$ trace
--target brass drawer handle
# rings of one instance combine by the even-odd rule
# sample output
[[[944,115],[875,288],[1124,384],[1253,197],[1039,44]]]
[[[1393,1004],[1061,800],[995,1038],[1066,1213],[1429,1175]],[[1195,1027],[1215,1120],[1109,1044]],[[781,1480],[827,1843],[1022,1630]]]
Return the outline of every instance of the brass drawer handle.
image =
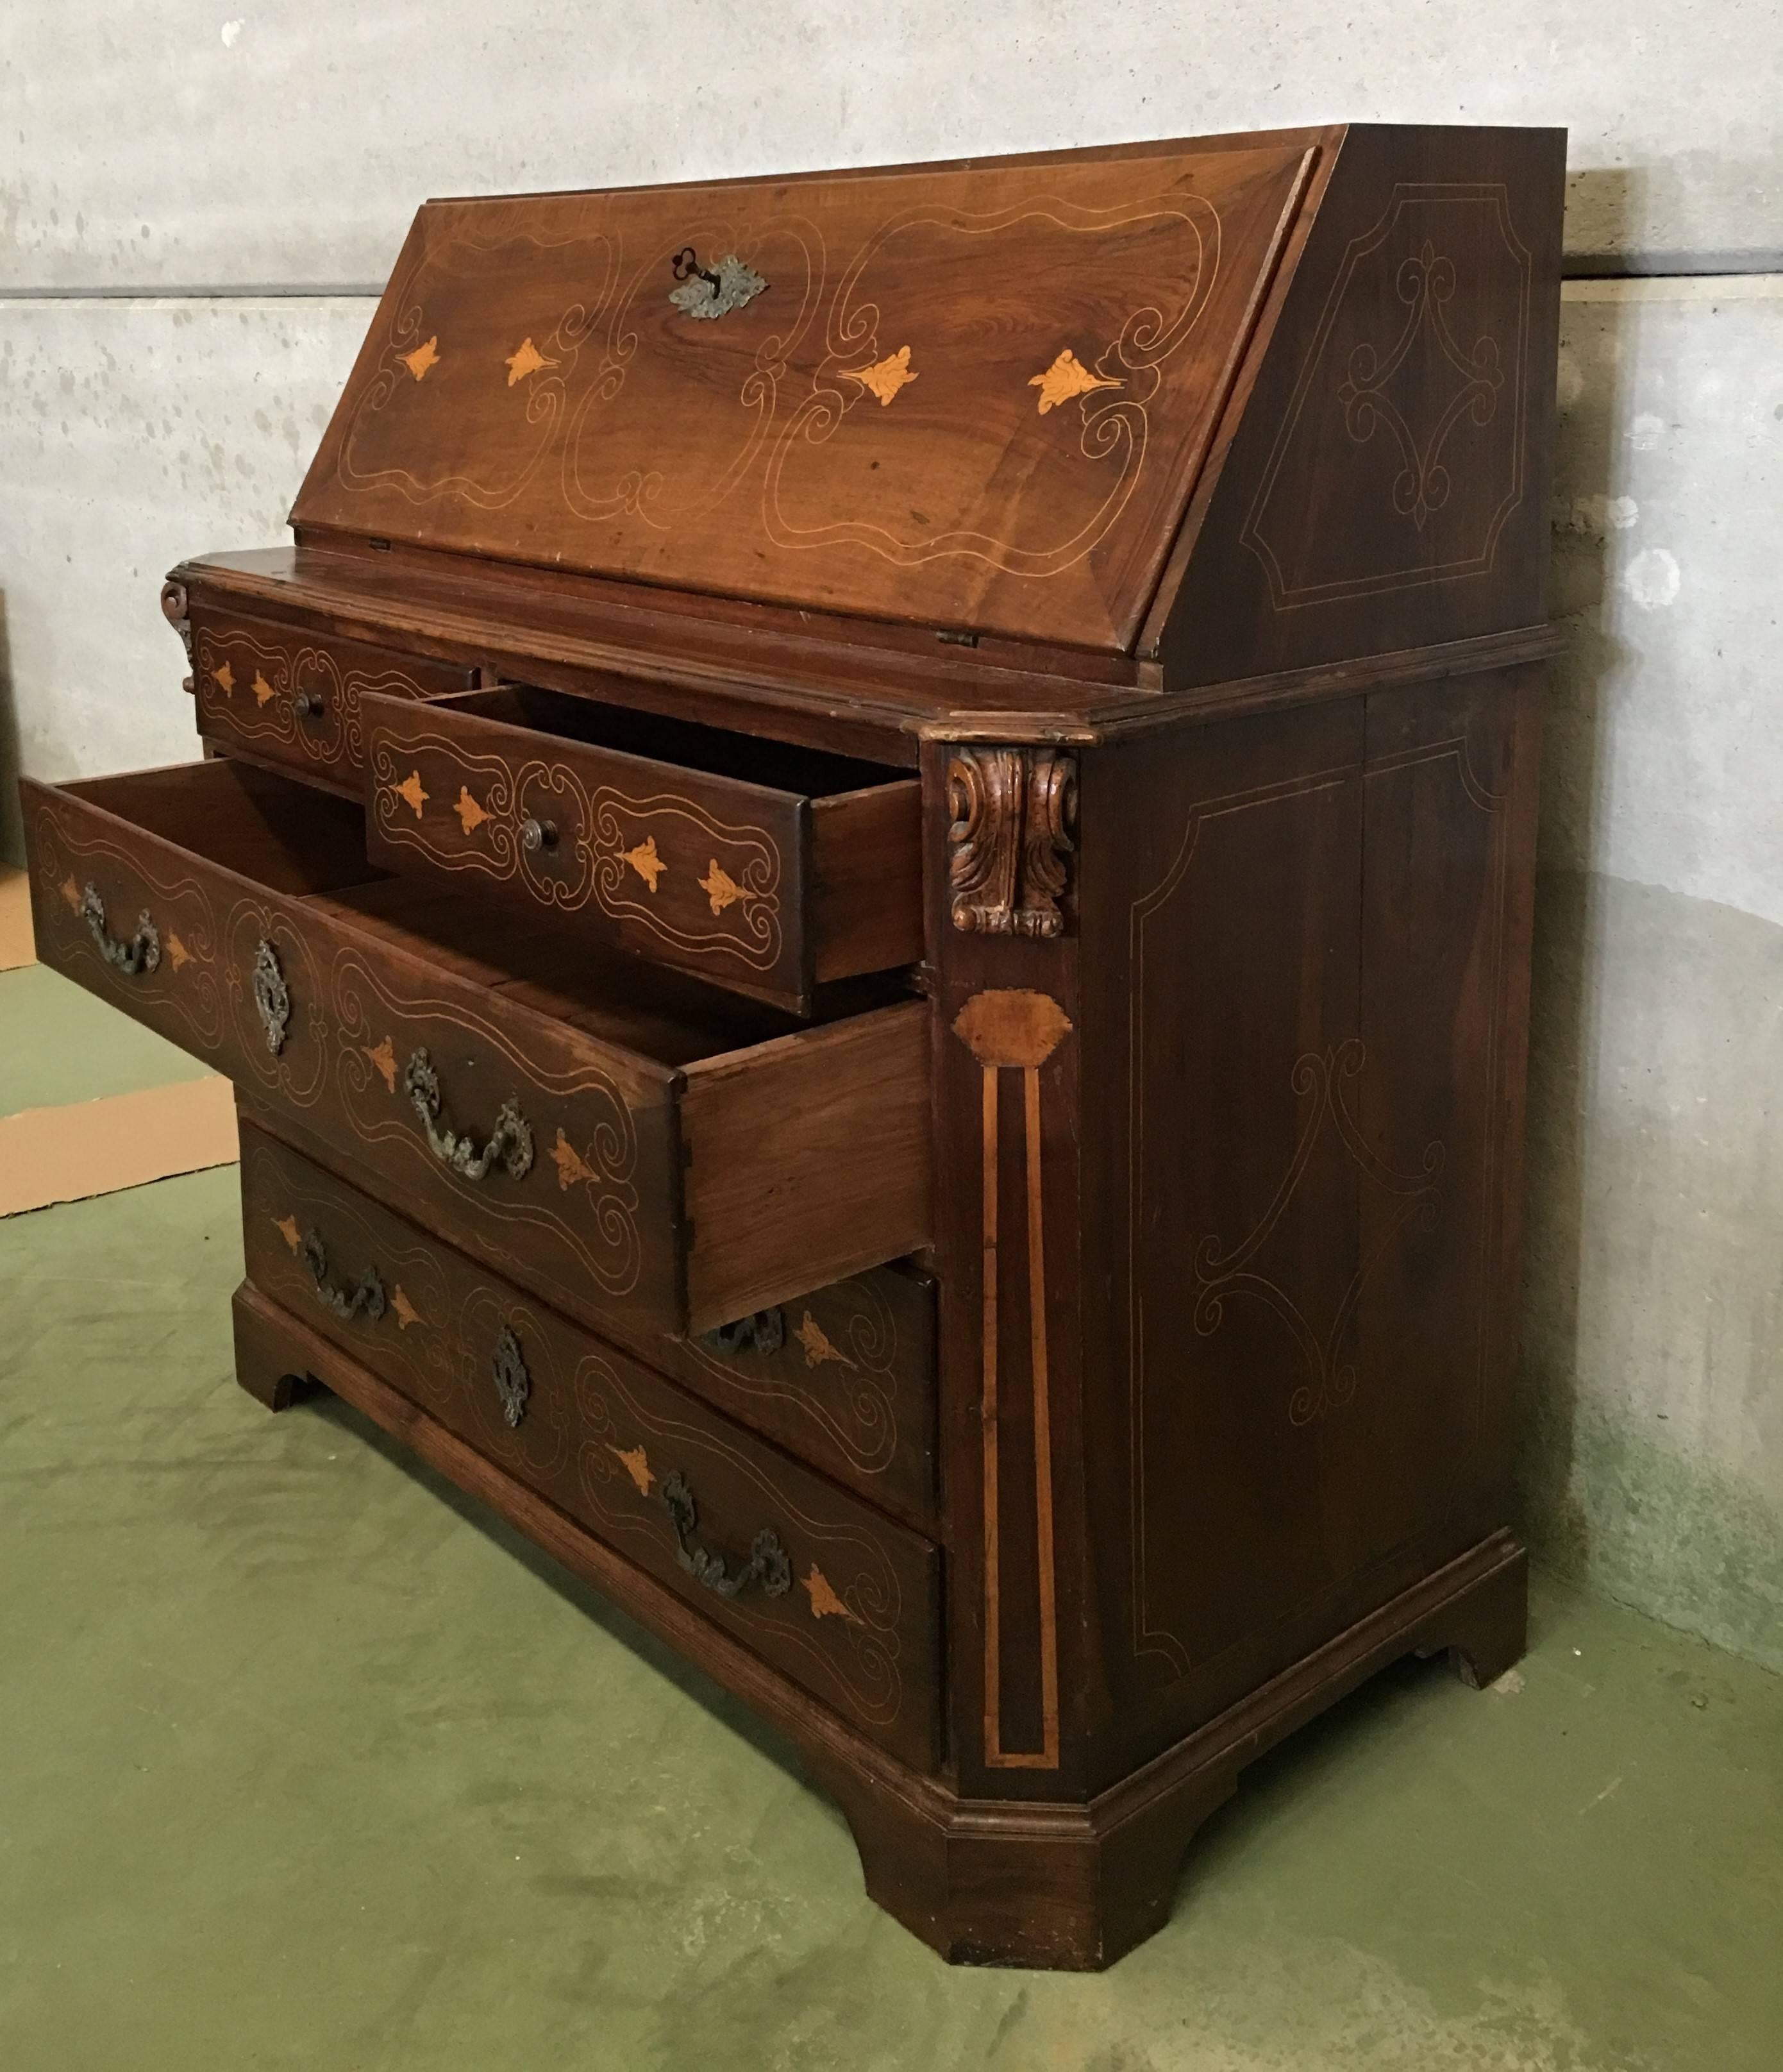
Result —
[[[703,1334],[702,1342],[712,1350],[725,1355],[751,1352],[770,1356],[783,1349],[787,1337],[783,1311],[776,1306],[720,1326]]]
[[[386,1309],[386,1293],[380,1278],[373,1267],[367,1266],[351,1290],[329,1283],[327,1251],[320,1234],[313,1230],[304,1234],[300,1244],[299,1255],[310,1274],[317,1301],[335,1316],[350,1322],[363,1311],[368,1322],[380,1321]]]
[[[112,937],[107,931],[105,905],[94,885],[90,882],[84,886],[79,911],[103,957],[118,970],[131,976],[154,972],[159,964],[161,953],[158,935],[147,909],[141,912],[134,935],[127,941]]]
[[[693,1494],[679,1470],[670,1475],[663,1487],[663,1499],[675,1531],[678,1562],[700,1585],[723,1598],[734,1598],[751,1585],[759,1583],[763,1595],[776,1598],[789,1591],[792,1580],[791,1564],[776,1533],[765,1526],[754,1536],[749,1562],[733,1575],[722,1556],[689,1543],[697,1527],[697,1510]]]
[[[513,1179],[522,1179],[532,1167],[534,1154],[533,1133],[519,1108],[516,1097],[511,1096],[498,1110],[494,1128],[481,1153],[475,1149],[472,1137],[438,1126],[442,1097],[438,1078],[425,1048],[417,1050],[409,1060],[405,1074],[404,1087],[425,1129],[430,1148],[439,1160],[462,1177],[479,1182],[498,1163]]]

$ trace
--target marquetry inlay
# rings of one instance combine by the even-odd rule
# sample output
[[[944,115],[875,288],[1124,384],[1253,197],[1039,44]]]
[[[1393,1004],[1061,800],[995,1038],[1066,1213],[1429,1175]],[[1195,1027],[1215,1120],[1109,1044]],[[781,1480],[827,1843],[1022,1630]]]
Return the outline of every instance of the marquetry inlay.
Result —
[[[491,816],[469,791],[467,787],[461,787],[460,793],[454,808],[466,837],[470,837],[477,827],[484,823]]]
[[[831,1362],[839,1363],[852,1371],[856,1364],[846,1358],[828,1338],[808,1309],[793,1336],[803,1349],[805,1365],[811,1369]]]
[[[812,1616],[819,1619],[831,1617],[840,1617],[849,1623],[861,1624],[859,1616],[841,1599],[820,1570],[814,1565],[802,1580],[802,1585],[808,1593]]]
[[[610,1444],[608,1449],[619,1461],[640,1494],[647,1497],[655,1480],[648,1464],[646,1449],[641,1445],[630,1449],[624,1449]]]
[[[711,914],[715,917],[739,902],[747,904],[761,896],[756,891],[737,884],[714,858],[709,861],[709,875],[698,880],[700,888],[708,893]]]
[[[391,1299],[391,1306],[398,1320],[399,1329],[405,1331],[421,1321],[419,1314],[401,1287],[398,1285],[393,1291]]]
[[[438,338],[437,335],[429,337],[421,347],[401,356],[402,364],[406,366],[417,383],[423,380],[432,367],[438,364],[441,357],[438,349]]]
[[[539,352],[528,336],[504,363],[508,369],[507,385],[511,388],[532,374],[558,365],[558,361],[547,358]]]
[[[1096,376],[1078,361],[1070,347],[1061,352],[1045,372],[1031,377],[1028,385],[1039,388],[1038,413],[1041,415],[1078,397],[1104,388],[1121,388],[1126,385],[1121,380]]]
[[[360,1046],[363,1054],[384,1079],[388,1091],[393,1094],[396,1087],[396,1067],[392,1037],[387,1035],[376,1046]]]
[[[660,878],[667,873],[668,865],[658,854],[655,838],[652,835],[631,849],[622,852],[622,858],[645,882],[650,892],[655,894]]]
[[[417,820],[421,816],[423,807],[431,796],[424,789],[418,770],[415,770],[405,779],[392,787],[392,791],[410,807]]]
[[[877,397],[882,407],[889,405],[905,385],[919,378],[918,374],[910,367],[911,349],[907,344],[892,355],[865,368],[844,371],[848,378],[857,381]]]

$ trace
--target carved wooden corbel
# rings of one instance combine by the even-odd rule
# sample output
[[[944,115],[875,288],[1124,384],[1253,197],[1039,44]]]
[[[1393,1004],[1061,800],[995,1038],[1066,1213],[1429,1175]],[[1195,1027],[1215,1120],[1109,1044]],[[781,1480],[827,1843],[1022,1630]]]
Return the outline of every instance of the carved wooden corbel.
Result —
[[[187,593],[183,585],[170,581],[163,585],[160,601],[164,616],[180,639],[189,664],[194,660],[194,648]],[[183,687],[188,694],[194,692],[194,678],[189,675],[183,680]]]
[[[960,746],[950,756],[947,773],[951,916],[960,931],[1041,938],[1058,937],[1064,932],[1063,910],[1076,820],[1077,771],[1072,755],[1046,747]]]

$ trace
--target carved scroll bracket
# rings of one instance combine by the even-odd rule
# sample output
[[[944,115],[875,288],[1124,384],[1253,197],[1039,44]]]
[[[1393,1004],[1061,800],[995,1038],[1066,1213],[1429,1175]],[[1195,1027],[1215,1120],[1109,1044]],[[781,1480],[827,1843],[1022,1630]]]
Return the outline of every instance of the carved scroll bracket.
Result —
[[[181,640],[189,665],[193,660],[193,639],[187,591],[183,585],[170,580],[163,585],[161,594],[161,607],[166,619]],[[190,674],[183,680],[183,687],[188,694],[194,693],[194,679]]]
[[[947,769],[951,916],[955,927],[964,931],[1046,939],[1062,935],[1077,810],[1077,769],[1074,756],[1046,746],[960,746],[951,753]]]

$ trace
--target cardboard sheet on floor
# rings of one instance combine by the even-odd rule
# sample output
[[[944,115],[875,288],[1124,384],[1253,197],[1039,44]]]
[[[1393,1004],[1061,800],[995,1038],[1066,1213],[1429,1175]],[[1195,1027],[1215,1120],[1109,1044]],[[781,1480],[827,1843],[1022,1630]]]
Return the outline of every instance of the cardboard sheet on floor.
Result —
[[[29,903],[27,877],[25,872],[0,866],[0,972],[21,968],[35,962],[33,931]]]
[[[234,1162],[239,1155],[232,1086],[225,1078],[215,1076],[68,1105],[30,1109],[0,1120],[0,1217],[132,1187],[168,1177]]]

